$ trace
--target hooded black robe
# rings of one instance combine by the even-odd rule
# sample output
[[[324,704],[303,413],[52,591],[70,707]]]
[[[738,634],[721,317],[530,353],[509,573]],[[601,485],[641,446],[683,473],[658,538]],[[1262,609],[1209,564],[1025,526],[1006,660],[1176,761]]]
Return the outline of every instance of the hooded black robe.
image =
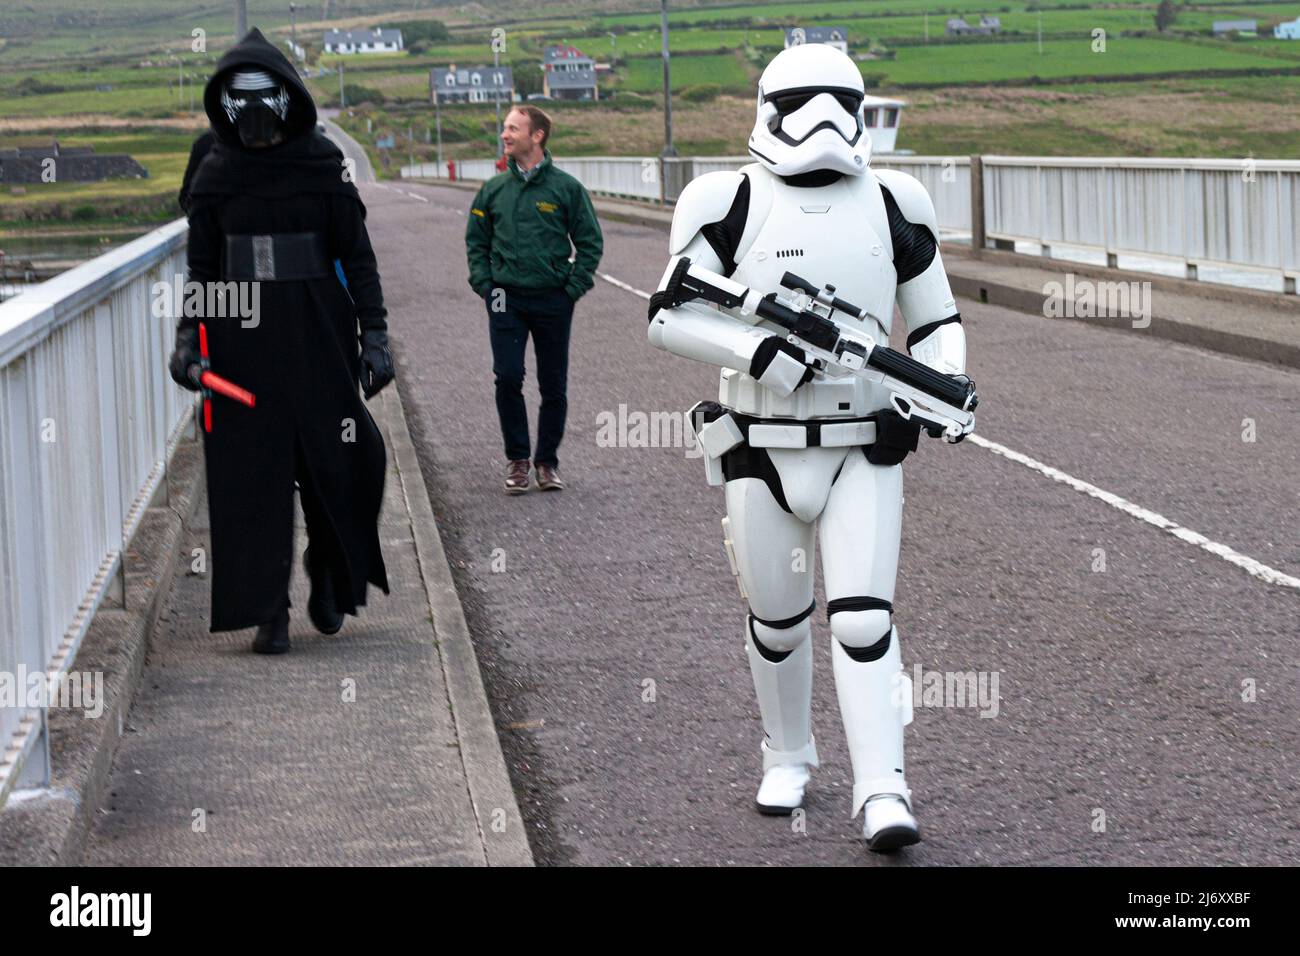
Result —
[[[226,280],[225,236],[315,232],[323,238],[328,257],[340,263],[348,285],[342,285],[331,264],[329,274],[304,281],[261,281],[257,320],[205,316],[212,370],[256,395],[252,410],[219,395],[212,398],[212,432],[204,435],[211,532],[212,632],[251,627],[271,618],[285,603],[292,564],[294,475],[309,475],[311,488],[303,490],[313,557],[329,564],[339,611],[354,614],[365,603],[368,582],[389,593],[377,528],[386,471],[385,444],[359,393],[360,353],[358,330],[386,329],[386,316],[376,262],[364,223],[365,210],[337,147],[316,130],[316,110],[309,93],[289,61],[255,29],[222,57],[203,97],[215,141],[195,173],[189,196],[189,277],[200,284]],[[291,98],[286,141],[264,149],[245,149],[219,103],[223,81],[236,68],[263,70],[282,80]]]

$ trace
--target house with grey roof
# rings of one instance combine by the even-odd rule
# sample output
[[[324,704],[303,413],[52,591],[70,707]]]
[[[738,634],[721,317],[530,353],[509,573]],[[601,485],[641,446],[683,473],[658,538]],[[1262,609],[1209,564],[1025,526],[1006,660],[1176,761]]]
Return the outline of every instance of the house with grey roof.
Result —
[[[567,100],[599,99],[596,65],[593,60],[571,45],[558,45],[545,48],[542,66],[543,74],[543,95],[551,98]]]
[[[376,28],[372,30],[363,30],[341,31],[333,28],[323,35],[323,49],[325,53],[346,54],[369,53],[387,53],[398,52],[404,49],[402,34],[400,29],[388,29]]]
[[[452,64],[448,67],[435,67],[430,70],[430,100],[439,104],[458,103],[480,103],[500,101],[510,103],[520,99],[514,88],[512,69],[508,66],[482,66],[462,67]]]
[[[829,27],[793,27],[785,29],[785,48],[806,43],[817,43],[829,45],[848,55],[847,29],[843,27],[833,26]]]

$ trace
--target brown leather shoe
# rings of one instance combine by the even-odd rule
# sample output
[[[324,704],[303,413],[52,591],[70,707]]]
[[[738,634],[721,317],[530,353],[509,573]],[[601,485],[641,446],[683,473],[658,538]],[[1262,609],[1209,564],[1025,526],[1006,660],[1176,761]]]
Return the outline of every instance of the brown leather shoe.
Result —
[[[504,487],[507,494],[516,495],[526,493],[529,488],[529,476],[530,462],[526,459],[521,460],[509,460],[507,466]]]
[[[536,468],[539,489],[543,491],[563,490],[564,484],[555,467],[548,465],[538,464]]]

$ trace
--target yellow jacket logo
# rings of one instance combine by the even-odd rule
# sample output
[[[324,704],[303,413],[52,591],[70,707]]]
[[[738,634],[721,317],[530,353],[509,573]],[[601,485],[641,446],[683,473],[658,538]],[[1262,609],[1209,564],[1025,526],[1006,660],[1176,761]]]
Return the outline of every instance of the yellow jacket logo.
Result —
[[[538,201],[536,204],[538,210],[544,213],[554,213],[558,208],[557,204],[546,201]]]

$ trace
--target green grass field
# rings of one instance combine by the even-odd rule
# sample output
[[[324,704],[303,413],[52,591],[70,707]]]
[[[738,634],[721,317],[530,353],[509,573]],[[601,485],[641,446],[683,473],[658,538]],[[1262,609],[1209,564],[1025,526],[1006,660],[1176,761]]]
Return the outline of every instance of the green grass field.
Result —
[[[1271,39],[1271,24],[1300,17],[1300,0],[1275,4],[1253,2],[1182,8],[1168,36],[1155,35],[1155,0],[1101,0],[1089,10],[1082,0],[971,0],[815,0],[689,8],[673,3],[671,45],[677,146],[688,154],[739,152],[752,121],[752,91],[762,65],[783,46],[783,24],[846,26],[854,55],[881,48],[893,57],[858,62],[871,89],[908,99],[898,145],[918,152],[1293,157],[1300,155],[1300,77],[1226,77],[1225,71],[1300,67],[1300,43]],[[25,222],[152,221],[169,217],[191,138],[202,125],[201,87],[230,38],[229,4],[158,0],[17,0],[0,8],[0,141],[56,137],[69,144],[92,142],[100,152],[128,151],[150,169],[150,179],[79,185],[63,184],[0,192],[0,220]],[[389,174],[413,151],[420,160],[433,157],[424,132],[433,122],[426,96],[431,65],[491,63],[491,29],[505,23],[507,47],[502,58],[521,76],[537,68],[544,45],[567,41],[616,69],[602,80],[602,91],[624,94],[596,104],[548,104],[558,123],[552,144],[558,155],[645,154],[659,150],[661,73],[659,19],[652,0],[482,0],[478,4],[429,6],[412,0],[332,0],[331,22],[346,27],[440,17],[452,27],[452,40],[414,55],[324,56],[320,65],[344,64],[347,83],[377,92],[381,103],[344,120]],[[491,105],[443,110],[444,142],[448,156],[484,156],[495,148]],[[1001,17],[1003,38],[945,42],[944,23],[952,15],[975,21],[982,12]],[[289,12],[283,0],[249,0],[250,19],[283,43]],[[1213,19],[1258,19],[1259,38],[1210,39]],[[320,42],[322,3],[299,8],[299,39]],[[333,73],[307,80],[321,105],[335,102],[339,78]],[[373,149],[373,137],[395,133],[399,147],[389,156]],[[208,30],[208,52],[189,53],[190,30]],[[1194,77],[1102,82],[1105,78],[1183,73]],[[1106,30],[1107,51],[1093,53],[1090,32]],[[721,90],[723,96],[705,103],[691,97]],[[176,87],[178,65],[187,78],[183,96]],[[195,77],[196,112],[190,112],[190,77]],[[413,147],[404,140],[408,123],[417,133]],[[1043,54],[1034,40],[1042,23]]]
[[[1035,42],[974,44],[900,48],[896,60],[860,63],[864,76],[879,78],[882,85],[978,83],[1065,77],[1099,77],[1132,74],[1248,69],[1255,68],[1274,69],[1287,66],[1287,62],[1234,47],[1156,39],[1113,37],[1107,39],[1105,52],[1094,52],[1089,39],[1043,41],[1041,55]]]
[[[670,77],[674,91],[704,85],[714,85],[722,88],[739,90],[752,86],[753,81],[741,57],[735,53],[695,56],[686,56],[671,60]],[[635,92],[652,93],[662,90],[662,60],[657,58],[629,59],[619,78],[619,88]]]

